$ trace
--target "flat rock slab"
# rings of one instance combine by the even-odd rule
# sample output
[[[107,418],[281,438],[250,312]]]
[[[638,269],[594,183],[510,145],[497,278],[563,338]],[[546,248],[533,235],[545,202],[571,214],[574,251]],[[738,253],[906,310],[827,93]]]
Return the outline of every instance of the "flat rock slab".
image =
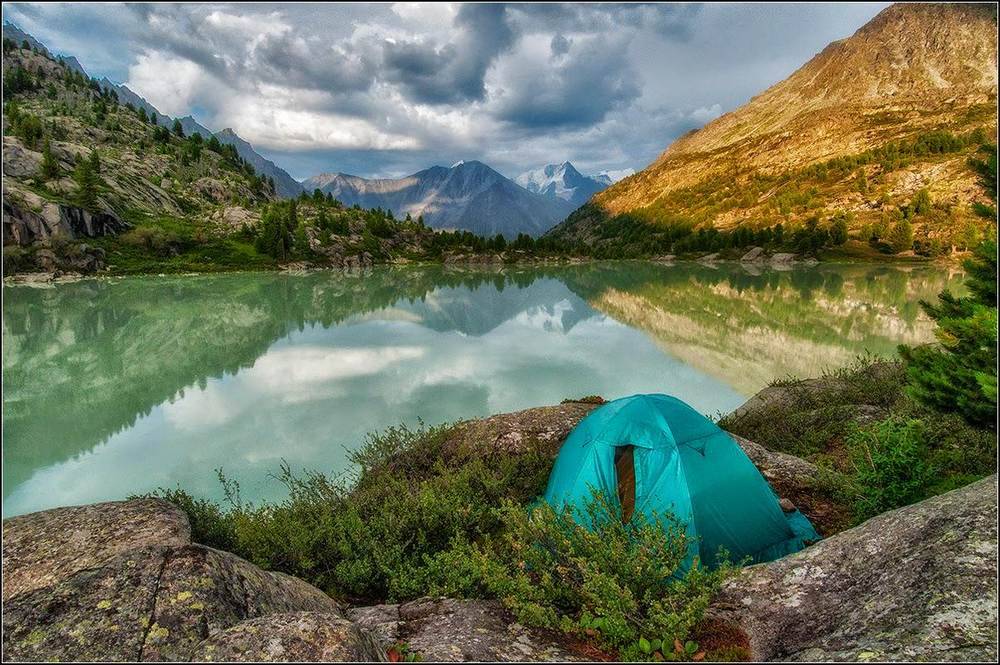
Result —
[[[394,644],[403,643],[425,661],[452,662],[536,662],[547,661],[564,662],[589,660],[583,656],[573,653],[562,643],[543,632],[531,630],[515,622],[499,602],[478,600],[432,599],[426,598],[399,605],[382,605],[348,610],[348,615],[359,626],[375,634],[386,648]]]
[[[190,660],[200,662],[369,662],[386,660],[385,650],[377,639],[348,620],[331,614],[312,612],[298,612],[272,615],[244,621],[219,633],[200,644]]]
[[[740,576],[726,584],[712,611],[715,617],[738,626],[748,635],[754,657],[759,660],[829,661],[879,660],[884,661],[995,661],[997,657],[997,479],[995,475],[955,491],[881,515],[786,558],[746,569]]]
[[[173,505],[159,499],[151,498],[122,502],[112,502],[50,510],[12,518],[3,521],[3,548],[2,561],[4,580],[2,597],[5,602],[13,596],[51,585],[79,571],[103,565],[124,552],[151,546],[183,546],[191,543],[190,528],[186,515]]]

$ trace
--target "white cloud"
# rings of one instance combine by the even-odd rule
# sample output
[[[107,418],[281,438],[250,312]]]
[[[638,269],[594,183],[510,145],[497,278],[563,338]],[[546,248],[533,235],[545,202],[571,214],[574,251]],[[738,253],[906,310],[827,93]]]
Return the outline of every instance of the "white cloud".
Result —
[[[226,423],[238,414],[242,407],[233,401],[232,395],[220,389],[214,381],[201,390],[189,388],[181,398],[162,404],[163,416],[172,426],[180,430],[196,431]]]
[[[458,12],[459,4],[444,2],[395,2],[391,7],[392,12],[398,16],[409,26],[427,31],[442,31],[451,26]]]
[[[414,346],[390,346],[378,348],[332,348],[312,346],[299,347],[275,350],[262,357],[246,375],[245,380],[270,393],[284,393],[288,391],[308,390],[310,386],[331,381],[375,374],[384,371],[391,366],[422,357],[426,349]]]
[[[129,68],[129,75],[126,85],[144,97],[162,112],[174,116],[181,116],[189,114],[192,107],[204,91],[203,85],[208,77],[199,65],[188,60],[158,51],[146,51],[138,56],[135,64]]]

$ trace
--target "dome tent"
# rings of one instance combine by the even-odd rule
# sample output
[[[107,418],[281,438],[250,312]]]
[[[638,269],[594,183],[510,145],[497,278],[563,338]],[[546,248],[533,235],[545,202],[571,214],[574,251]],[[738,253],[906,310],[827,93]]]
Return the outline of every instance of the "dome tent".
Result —
[[[652,394],[627,397],[611,401],[594,410],[573,429],[560,449],[543,499],[557,510],[572,507],[577,518],[587,526],[587,504],[593,500],[593,491],[601,492],[610,500],[619,502],[619,474],[634,470],[634,513],[650,519],[671,513],[686,530],[690,545],[686,569],[696,556],[709,568],[718,565],[717,555],[722,547],[734,563],[748,558],[755,563],[776,559],[804,548],[809,543],[821,539],[806,517],[797,511],[785,514],[775,493],[731,436],[682,401],[668,395]],[[631,451],[632,466],[620,464],[624,449]],[[620,463],[616,471],[616,454]]]

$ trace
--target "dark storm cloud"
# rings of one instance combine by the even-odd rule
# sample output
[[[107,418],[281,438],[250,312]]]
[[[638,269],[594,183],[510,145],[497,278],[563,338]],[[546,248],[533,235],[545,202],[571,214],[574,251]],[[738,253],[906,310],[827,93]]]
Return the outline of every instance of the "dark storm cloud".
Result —
[[[523,127],[536,128],[574,128],[603,121],[609,111],[623,106],[641,95],[639,82],[626,57],[626,48],[621,39],[607,39],[603,37],[593,37],[570,47],[562,60],[541,68],[534,63],[519,63],[518,71],[504,81],[505,90],[495,114],[498,119]]]
[[[562,34],[554,34],[550,43],[550,50],[553,56],[565,55],[570,50],[571,41]]]
[[[571,32],[606,33],[624,28],[649,29],[669,38],[684,39],[691,35],[691,20],[698,15],[702,6],[696,3],[527,3],[511,5],[510,9],[518,25],[526,32],[561,30]]]
[[[472,4],[462,6],[454,21],[455,34],[452,41],[440,45],[429,39],[383,44],[383,75],[390,81],[399,85],[414,101],[432,104],[452,104],[470,101],[481,101],[486,93],[484,82],[485,74],[495,58],[512,46],[517,36],[507,21],[506,6],[497,4]]]

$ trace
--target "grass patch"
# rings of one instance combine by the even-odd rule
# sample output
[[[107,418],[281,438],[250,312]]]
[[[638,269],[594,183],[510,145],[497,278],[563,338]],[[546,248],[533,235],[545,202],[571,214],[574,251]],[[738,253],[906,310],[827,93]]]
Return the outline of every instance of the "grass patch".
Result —
[[[92,239],[90,243],[105,249],[106,261],[111,272],[115,274],[173,273],[196,272],[221,272],[239,270],[262,270],[273,269],[278,265],[272,258],[257,251],[251,242],[238,236],[220,237],[192,221],[171,217],[148,219],[140,217],[133,229],[119,236]]]

